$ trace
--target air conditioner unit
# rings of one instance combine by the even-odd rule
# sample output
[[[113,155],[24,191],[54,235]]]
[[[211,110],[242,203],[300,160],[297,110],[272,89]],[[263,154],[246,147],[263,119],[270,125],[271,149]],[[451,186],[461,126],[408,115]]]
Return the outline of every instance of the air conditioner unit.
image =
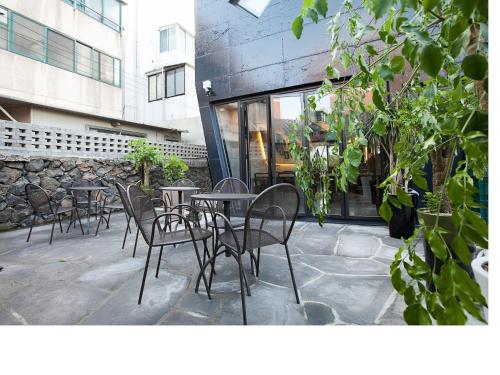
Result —
[[[1,8],[0,6],[0,24],[2,24],[7,25],[8,21],[8,13],[7,9]]]

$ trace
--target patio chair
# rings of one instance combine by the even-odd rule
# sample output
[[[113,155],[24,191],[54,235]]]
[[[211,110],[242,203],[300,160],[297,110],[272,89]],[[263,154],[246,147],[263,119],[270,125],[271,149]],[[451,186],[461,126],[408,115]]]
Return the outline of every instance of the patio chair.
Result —
[[[116,188],[117,190],[123,205],[125,212],[127,225],[126,227],[122,245],[122,249],[124,249],[125,244],[128,233],[130,233],[131,235],[130,222],[133,218],[133,216],[132,209],[128,200],[127,194],[127,190],[123,185],[118,182],[116,182]],[[138,235],[138,229],[136,233],[136,239]]]
[[[251,296],[242,263],[242,256],[247,250],[251,257],[251,262],[255,262],[256,268],[256,274],[258,278],[260,266],[260,251],[262,247],[278,244],[284,245],[297,304],[301,303],[299,297],[288,247],[288,241],[296,220],[299,208],[299,193],[296,187],[290,184],[283,183],[272,186],[263,191],[250,205],[246,213],[244,227],[240,229],[235,229],[227,218],[219,212],[215,213],[215,217],[220,217],[230,230],[221,232],[224,226],[217,225],[216,230],[219,243],[216,248],[217,252],[205,263],[197,280],[195,292],[198,292],[200,278],[210,264],[214,270],[216,257],[223,254],[227,249],[236,260],[239,266],[241,301],[242,301],[243,321],[247,325],[244,285],[245,284],[248,296]],[[209,290],[211,286],[213,276],[213,270],[210,275]],[[257,249],[257,258],[252,252]]]
[[[117,195],[115,191],[114,192],[111,186],[107,191],[101,191],[96,195],[96,199],[98,203],[98,206],[100,209],[99,219],[95,235],[97,235],[102,221],[106,221],[106,228],[109,229],[109,225],[113,210],[114,211],[119,211],[124,210],[124,206],[117,201]]]
[[[29,202],[33,209],[33,215],[27,240],[28,243],[37,217],[39,217],[43,219],[52,218],[53,220],[49,244],[51,244],[53,239],[53,234],[56,221],[60,222],[59,223],[61,233],[63,233],[61,218],[62,215],[71,212],[71,217],[70,224],[65,232],[68,232],[74,215],[76,213],[83,235],[84,232],[76,204],[73,197],[70,194],[63,197],[58,201],[54,201],[45,190],[36,184],[28,183],[25,187],[25,191]],[[73,203],[71,207],[62,207],[62,203],[67,197],[71,198]]]
[[[185,178],[187,179],[182,179],[178,180],[173,183],[173,186],[178,187],[194,187],[196,186],[192,180]],[[182,194],[183,202],[177,202],[177,204],[185,204],[190,205],[191,201],[191,196],[197,193],[195,192],[189,192],[187,191]],[[172,200],[172,201],[175,205],[177,198],[173,199]],[[169,197],[174,198],[174,196]]]
[[[202,228],[199,224],[199,220],[193,220],[186,216],[182,216],[173,212],[169,212],[159,215],[155,211],[152,200],[134,184],[127,188],[127,194],[135,221],[144,239],[148,246],[148,251],[144,271],[138,302],[138,304],[141,304],[146,279],[152,250],[153,247],[160,247],[158,262],[156,270],[156,277],[158,277],[161,259],[164,246],[180,244],[191,242],[193,243],[199,267],[203,266],[198,249],[197,241],[203,241],[204,247],[204,251],[208,252],[207,245],[207,240],[212,235],[210,231]],[[172,218],[181,219],[184,223],[184,228],[177,230],[171,230],[170,227],[162,228],[159,221],[163,218]],[[207,280],[204,274],[203,278],[209,300],[211,297]],[[188,209],[192,212],[193,208],[189,206],[183,208]],[[172,209],[177,209],[177,206]]]

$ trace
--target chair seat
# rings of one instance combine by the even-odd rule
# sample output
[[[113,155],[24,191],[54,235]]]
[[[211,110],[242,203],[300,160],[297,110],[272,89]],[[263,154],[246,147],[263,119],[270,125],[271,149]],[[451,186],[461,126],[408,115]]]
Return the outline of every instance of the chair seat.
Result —
[[[56,214],[60,214],[73,211],[74,209],[74,207],[58,207],[56,211]]]
[[[231,217],[230,221],[233,228],[236,228],[244,226],[245,222],[245,218],[243,217]],[[212,228],[215,228],[215,224],[218,224],[217,225],[217,227],[221,229],[224,228],[225,224],[224,220],[220,217],[218,217],[217,216],[216,223],[212,221],[208,222],[207,225]]]
[[[254,229],[247,229],[247,237],[246,250],[249,250],[276,244],[282,243],[282,241],[274,236],[270,233],[266,231],[262,230]],[[219,240],[222,244],[230,247],[236,250],[237,248],[233,234],[231,231],[226,231],[220,235]],[[239,245],[242,250],[245,230],[243,229],[239,229],[234,231]]]
[[[105,204],[107,205],[103,208],[110,209],[124,209],[123,205],[118,203],[113,203],[109,204]]]
[[[156,232],[155,235],[153,246],[171,245],[176,244],[180,244],[193,241],[193,239],[189,230],[182,229],[169,232]],[[204,240],[210,238],[212,235],[211,231],[200,228],[192,228],[195,242],[196,241]]]

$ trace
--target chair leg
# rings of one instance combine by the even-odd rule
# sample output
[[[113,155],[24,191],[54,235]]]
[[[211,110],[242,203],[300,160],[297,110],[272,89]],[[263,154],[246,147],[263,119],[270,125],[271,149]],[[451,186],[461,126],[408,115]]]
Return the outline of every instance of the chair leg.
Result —
[[[156,273],[155,277],[158,278],[159,273],[160,265],[161,260],[164,246],[161,246],[160,250],[159,259],[158,257],[158,262],[157,266]]]
[[[73,223],[74,217],[74,210],[72,210],[71,213],[70,220],[68,226],[66,230],[66,233],[68,233],[72,223]]]
[[[139,227],[137,227],[135,239],[135,241],[133,253],[133,257],[135,257],[137,245],[138,238],[139,232]]]
[[[256,269],[256,277],[259,277],[260,267],[260,254],[261,250],[262,249],[258,248],[257,258]]]
[[[25,242],[29,242],[29,241],[32,231],[36,218],[36,214],[33,214],[33,216],[30,226],[29,235],[28,233],[27,241]]]
[[[206,276],[203,269],[203,263],[202,263],[198,248],[196,241],[193,240],[194,247],[198,262],[205,286],[209,300],[211,297],[209,285],[207,281]],[[206,239],[203,241],[205,249],[206,249],[207,245],[206,244]]]
[[[103,219],[103,217],[102,215],[99,219],[98,224],[96,230],[95,236],[97,236],[100,225]]]
[[[109,223],[111,216],[113,210],[110,208],[109,211],[108,219],[107,224],[107,229],[109,229]]]
[[[240,282],[240,289],[242,306],[243,322],[244,325],[247,325],[246,308],[245,300],[244,285],[243,287],[244,280],[243,269],[240,252],[238,252],[238,259]]]
[[[209,259],[207,261],[203,266],[201,269],[200,273],[198,275],[196,284],[195,289],[195,293],[198,293],[199,285],[201,281],[202,275],[205,271],[208,266],[215,263],[214,262],[215,258],[225,252],[223,250],[218,253],[215,254]],[[209,290],[210,288],[210,283],[209,285]]]
[[[293,286],[297,303],[298,304],[300,304],[299,296],[293,271],[293,269],[289,252],[287,244],[285,244],[285,248],[288,262],[290,272]]]
[[[75,208],[75,210],[79,224],[80,228],[81,228],[82,234],[83,235],[85,234],[81,221],[80,214],[79,216],[78,208]],[[74,222],[74,228],[76,224],[76,219]]]
[[[130,219],[132,218],[128,217],[127,218],[127,226],[125,232],[123,241],[122,245],[122,249],[124,249],[125,244],[128,233],[130,230]]]
[[[152,245],[149,246],[149,247],[145,265],[145,267],[142,282],[139,296],[138,303],[140,305],[142,301],[142,297],[146,279],[148,269],[149,265],[150,258],[152,249]]]
[[[52,243],[54,230],[55,226],[55,221],[53,221],[52,225],[51,234],[50,238],[49,245]]]
[[[59,224],[60,228],[60,232],[63,233],[63,229],[61,219],[61,215],[59,214],[58,213],[57,217]]]
[[[128,223],[130,223],[131,218],[125,211],[125,215]],[[129,233],[132,234],[130,226],[128,228]]]
[[[253,255],[252,251],[254,250],[249,250],[250,259],[251,265],[251,271],[252,275],[256,275],[255,272],[253,256]]]

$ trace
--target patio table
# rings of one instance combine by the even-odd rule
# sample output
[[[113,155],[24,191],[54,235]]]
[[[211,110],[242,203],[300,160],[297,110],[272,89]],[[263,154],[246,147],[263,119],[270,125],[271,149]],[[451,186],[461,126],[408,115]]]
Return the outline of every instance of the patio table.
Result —
[[[87,191],[88,196],[87,213],[87,235],[89,234],[90,230],[90,223],[91,201],[91,195],[93,191],[101,191],[109,189],[108,187],[100,186],[80,186],[76,187],[70,187],[69,190],[74,191]]]
[[[191,196],[192,200],[217,201],[223,201],[223,211],[224,215],[230,220],[230,203],[233,201],[246,200],[250,201],[254,200],[257,196],[256,194],[244,193],[220,193],[215,192],[211,193],[197,194]],[[232,256],[226,246],[226,251],[225,253],[226,257]],[[225,229],[226,231],[230,229],[227,222],[225,222]]]

